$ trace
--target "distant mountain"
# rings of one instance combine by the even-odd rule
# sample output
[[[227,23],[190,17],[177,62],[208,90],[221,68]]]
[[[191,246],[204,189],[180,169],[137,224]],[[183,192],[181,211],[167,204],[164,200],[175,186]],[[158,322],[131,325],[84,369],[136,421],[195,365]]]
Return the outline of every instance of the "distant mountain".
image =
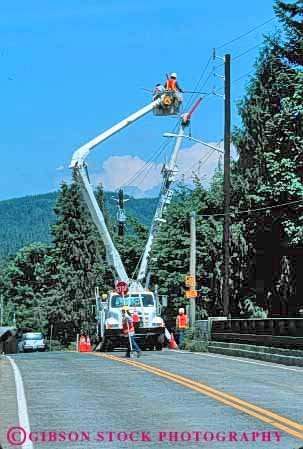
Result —
[[[15,254],[18,250],[27,245],[34,242],[51,243],[50,225],[55,223],[56,218],[53,209],[59,192],[57,192],[0,201],[0,260]],[[150,223],[156,206],[156,198],[145,198],[135,199],[126,195],[125,197],[130,199],[125,204],[126,214],[137,218],[140,223],[147,225]],[[105,192],[107,206],[111,217],[115,220],[117,209],[117,203],[113,198],[117,198],[117,194],[112,192]]]

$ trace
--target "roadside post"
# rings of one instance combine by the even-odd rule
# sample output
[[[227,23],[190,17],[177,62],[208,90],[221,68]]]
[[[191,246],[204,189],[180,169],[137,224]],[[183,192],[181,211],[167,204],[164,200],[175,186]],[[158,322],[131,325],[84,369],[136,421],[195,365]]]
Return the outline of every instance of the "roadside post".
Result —
[[[50,327],[50,347],[49,349],[51,352],[52,348],[52,344],[53,330],[53,322]]]

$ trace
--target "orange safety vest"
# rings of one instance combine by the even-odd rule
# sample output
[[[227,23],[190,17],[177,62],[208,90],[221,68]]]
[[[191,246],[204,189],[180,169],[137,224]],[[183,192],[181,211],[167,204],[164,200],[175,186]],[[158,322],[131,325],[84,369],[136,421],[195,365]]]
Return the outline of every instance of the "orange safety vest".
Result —
[[[122,327],[122,331],[124,335],[128,335],[128,332],[132,333],[136,332],[135,331],[134,327],[133,322],[129,323],[128,322],[126,318],[124,319],[123,320]],[[128,325],[126,324],[128,323]]]
[[[176,91],[177,89],[176,84],[177,84],[175,79],[168,79],[166,82],[166,90],[172,90]]]
[[[179,329],[183,329],[187,327],[187,315],[185,314],[181,315],[178,315],[177,318],[177,326]]]

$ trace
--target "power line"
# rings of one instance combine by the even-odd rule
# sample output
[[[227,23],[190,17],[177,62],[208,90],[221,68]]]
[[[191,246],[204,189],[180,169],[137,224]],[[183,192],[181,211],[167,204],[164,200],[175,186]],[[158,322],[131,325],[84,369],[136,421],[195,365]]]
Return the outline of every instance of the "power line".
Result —
[[[216,47],[217,50],[221,49],[230,44],[245,37],[253,32],[274,20],[276,18],[274,15],[273,17],[269,19],[261,24],[251,29],[245,33],[241,35],[238,36],[230,41],[227,42],[223,44],[218,47]]]
[[[149,174],[153,168],[155,168],[151,163],[150,166],[146,168],[146,171],[141,173],[141,175],[144,175],[144,177],[142,177],[141,181],[137,181],[136,186],[138,188],[140,188],[145,180],[145,179]],[[158,156],[154,158],[154,164],[157,164],[158,159],[160,155],[159,153]],[[164,152],[164,148],[163,151],[161,152]]]
[[[252,70],[248,72],[234,80],[232,80],[232,84],[233,84],[244,78],[253,72],[253,70]]]
[[[232,60],[233,62],[239,59],[246,54],[255,49],[263,45],[263,42],[261,42],[247,49],[241,53],[238,54],[232,58]],[[221,63],[215,67],[215,71],[216,70],[224,66],[224,63]]]
[[[263,46],[263,42],[261,42],[249,48],[243,52],[239,54],[232,58],[233,62],[246,54],[251,51],[261,46],[262,44]]]
[[[159,145],[158,150],[156,150],[148,160],[136,173],[121,184],[120,187],[116,188],[116,192],[117,191],[125,186],[131,182],[134,182],[142,172],[149,167],[153,167],[152,166],[153,161],[161,155],[169,144],[168,140],[167,142],[163,142]],[[172,130],[171,131],[173,134],[176,130],[180,119],[178,118]]]
[[[145,163],[141,168],[130,177],[125,180],[120,186],[116,188],[116,191],[131,183],[132,183],[150,166],[152,166],[152,164],[156,158],[160,156],[165,149],[165,148],[168,144],[168,142],[162,142],[158,148],[152,155]]]
[[[232,85],[244,78],[253,72],[254,71],[253,69],[248,72],[247,72],[239,77],[231,81],[231,85]],[[218,88],[220,89],[216,89],[216,92],[219,92],[223,90],[223,87]]]
[[[267,206],[260,208],[253,209],[241,210],[237,212],[231,212],[231,214],[236,215],[237,215],[265,210],[284,207],[284,206],[294,204],[302,203],[303,202],[303,198],[302,200],[292,201],[293,202],[282,203],[277,205],[271,206]],[[223,213],[219,213],[221,214],[203,214],[199,216],[201,217],[211,217],[222,216],[226,215]]]
[[[164,150],[167,144],[161,144],[158,151],[155,152],[147,162],[132,176],[122,183],[116,190],[118,190],[126,185],[135,181],[139,176],[143,174],[145,170],[148,170],[148,174],[150,172],[154,159],[158,157]],[[213,68],[199,90],[199,86],[202,80],[205,75],[213,56],[209,56],[209,58],[197,82],[193,91],[202,90],[206,84],[213,74]],[[232,43],[243,38],[249,34],[275,19],[273,16],[272,18],[255,27],[247,32],[237,37],[232,40],[217,47],[217,50],[221,49],[227,45]],[[189,108],[193,103],[199,94],[194,94],[193,92],[185,105],[185,109]],[[259,44],[246,50],[240,54],[235,56],[232,60],[236,60],[238,59],[250,51],[256,48],[262,44]],[[222,64],[218,66],[217,65],[216,69],[220,67],[225,64]],[[172,133],[176,129],[177,123],[172,131]],[[207,96],[212,94],[211,93],[204,95],[204,99],[206,95]],[[237,82],[240,78],[239,79],[232,82]]]
[[[262,27],[275,19],[275,15],[273,17],[269,19],[261,24],[253,28],[247,32],[243,34],[238,36],[230,41],[227,42],[223,44],[216,48],[217,50],[221,49],[230,44],[245,37],[251,33]],[[200,83],[209,65],[212,58],[212,56],[210,56],[194,90],[197,90]],[[235,58],[233,58],[233,61],[239,58],[253,49],[257,47],[262,44],[258,44],[257,46],[252,47],[244,52],[240,54],[235,56]],[[211,72],[201,88],[203,89],[209,79],[213,73],[214,72]],[[192,102],[193,100],[193,96],[191,96],[189,100],[189,105],[191,100]],[[220,67],[225,64],[222,64],[217,67],[218,68]]]
[[[199,168],[203,167],[201,166],[206,163],[216,150],[212,149],[213,150],[209,150],[209,152],[204,155],[187,170],[182,174],[185,175],[191,171],[195,166],[200,164]],[[203,159],[203,163],[202,161]]]
[[[194,91],[197,91],[202,80],[204,76],[211,61],[212,57],[210,55],[209,58],[195,86]],[[195,97],[193,93],[188,100],[185,106],[185,109],[190,108],[192,105],[197,95]]]

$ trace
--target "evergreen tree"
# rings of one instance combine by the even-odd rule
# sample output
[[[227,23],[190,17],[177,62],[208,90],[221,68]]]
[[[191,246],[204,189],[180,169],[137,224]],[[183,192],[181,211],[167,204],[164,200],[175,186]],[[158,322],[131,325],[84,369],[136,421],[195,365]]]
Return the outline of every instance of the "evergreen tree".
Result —
[[[282,24],[286,36],[286,40],[283,45],[279,45],[280,54],[288,59],[288,61],[294,64],[302,66],[303,64],[303,0],[297,0],[293,2],[287,2],[279,0],[276,0],[274,10],[279,20]]]
[[[95,320],[93,311],[95,302],[94,293],[96,286],[106,289],[106,277],[108,273],[102,255],[104,250],[100,241],[96,236],[96,231],[84,204],[77,184],[73,183],[70,185],[62,184],[55,210],[57,217],[57,222],[52,229],[55,249],[54,254],[57,265],[57,273],[58,286],[56,298],[55,310],[52,315],[52,321],[68,321],[73,322],[76,328],[92,332],[95,324]]]
[[[52,255],[52,248],[43,244],[33,244],[19,251],[14,258],[12,258],[2,270],[0,284],[0,290],[4,299],[6,324],[13,325],[13,314],[15,310],[16,325],[21,328],[26,327],[38,331],[47,332],[48,326],[48,317],[52,310],[52,303],[51,299],[56,283],[56,267],[54,259]]]
[[[301,204],[290,204],[284,207],[275,208],[275,205],[301,200],[303,191],[303,160],[302,155],[303,133],[301,121],[302,109],[303,80],[302,73],[286,64],[279,53],[279,40],[274,38],[267,41],[256,64],[256,73],[249,83],[246,96],[239,106],[243,127],[234,131],[234,141],[240,154],[237,176],[242,178],[236,198],[245,208],[269,207],[267,212],[262,211],[246,218],[244,227],[248,250],[248,258],[252,261],[246,283],[247,292],[258,297],[258,304],[271,309],[273,300],[277,304],[280,295],[278,289],[286,279],[283,272],[280,256],[277,252],[278,246],[295,246],[302,243],[303,229],[300,217]],[[289,261],[285,262],[288,271]],[[271,301],[266,300],[270,295]]]
[[[185,305],[189,302],[185,297],[185,276],[189,274],[190,244],[190,218],[192,210],[196,212],[197,252],[197,262],[196,277],[197,287],[200,291],[197,303],[198,317],[206,317],[208,312],[218,314],[221,307],[222,259],[222,221],[201,216],[221,212],[217,207],[220,202],[220,195],[215,192],[215,186],[218,181],[219,173],[211,189],[210,195],[196,178],[196,185],[193,191],[181,186],[176,194],[174,200],[169,207],[165,216],[167,222],[162,224],[155,245],[152,258],[152,278],[153,284],[159,284],[159,293],[168,295],[169,299],[168,318],[175,317],[178,306]]]
[[[106,225],[110,232],[112,231],[112,222],[109,214],[106,196],[103,187],[102,183],[100,183],[97,187],[95,192],[95,196],[98,204],[103,214]]]

